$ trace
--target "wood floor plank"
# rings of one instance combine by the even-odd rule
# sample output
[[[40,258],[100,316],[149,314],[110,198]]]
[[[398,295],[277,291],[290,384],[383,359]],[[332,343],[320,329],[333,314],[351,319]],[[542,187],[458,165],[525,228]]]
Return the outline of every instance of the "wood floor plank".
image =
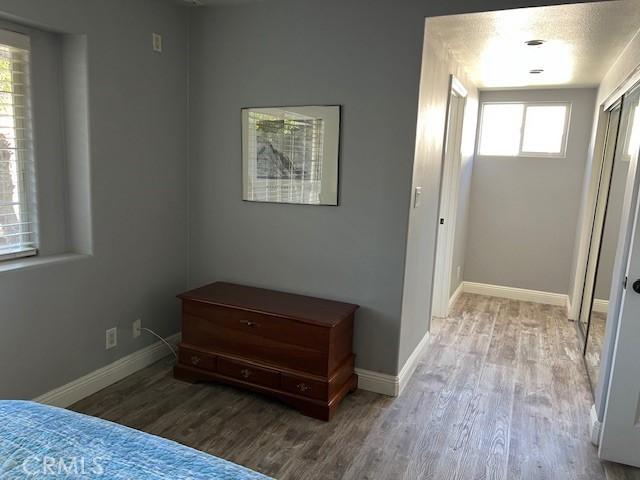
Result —
[[[449,362],[454,366],[449,382],[438,392],[434,396],[434,401],[429,410],[425,412],[423,428],[415,440],[410,456],[407,478],[441,478],[444,474],[448,479],[453,475],[461,452],[455,449],[456,426],[473,403],[475,392],[482,366],[482,356],[476,355],[463,355],[455,349],[448,349],[446,357],[440,361]]]
[[[470,416],[463,421],[461,433],[469,438],[467,445],[460,443],[457,447],[463,450],[454,478],[459,479],[477,478],[498,479],[505,479],[507,472],[511,417],[513,404],[515,381],[514,369],[510,367],[485,363],[476,394],[476,407],[469,410]]]
[[[222,385],[210,384],[192,385],[174,380],[171,373],[172,359],[163,360],[74,405],[73,409],[163,436],[283,480],[366,479],[376,480],[477,479],[604,480],[604,471],[593,446],[589,443],[588,414],[592,400],[576,337],[575,325],[567,320],[564,308],[463,293],[458,299],[449,318],[433,320],[430,342],[403,394],[396,399],[358,390],[345,398],[332,422],[327,423],[305,417],[272,399]],[[614,480],[637,480],[616,464],[610,468]]]
[[[519,344],[520,325],[518,316],[519,314],[519,302],[512,300],[504,299],[501,303],[491,340],[488,350],[487,362],[498,365],[516,367]]]

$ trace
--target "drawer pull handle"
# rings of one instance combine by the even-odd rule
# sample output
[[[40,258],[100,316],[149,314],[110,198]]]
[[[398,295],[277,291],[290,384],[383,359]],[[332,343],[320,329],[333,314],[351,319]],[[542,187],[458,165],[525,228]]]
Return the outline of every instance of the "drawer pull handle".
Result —
[[[250,378],[248,377],[252,375],[252,373],[251,371],[247,369],[242,369],[240,373],[245,379]]]
[[[300,392],[305,392],[311,389],[311,387],[304,383],[301,383],[297,385],[298,390],[302,391]]]
[[[193,365],[197,365],[199,364],[201,360],[200,357],[193,355],[195,356],[191,356],[191,362]]]
[[[255,322],[243,320],[243,321],[239,322],[246,326],[251,327],[259,327],[259,324]]]

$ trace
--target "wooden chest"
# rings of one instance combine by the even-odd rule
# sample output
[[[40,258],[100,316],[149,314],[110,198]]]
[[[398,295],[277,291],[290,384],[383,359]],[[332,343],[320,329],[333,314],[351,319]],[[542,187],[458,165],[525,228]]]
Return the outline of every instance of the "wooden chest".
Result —
[[[178,295],[183,302],[182,331],[182,342],[179,347],[179,360],[174,369],[175,378],[187,381],[218,381],[276,397],[309,416],[324,420],[330,420],[342,398],[357,387],[357,377],[354,373],[354,355],[352,350],[354,314],[358,306],[350,304],[219,282]]]

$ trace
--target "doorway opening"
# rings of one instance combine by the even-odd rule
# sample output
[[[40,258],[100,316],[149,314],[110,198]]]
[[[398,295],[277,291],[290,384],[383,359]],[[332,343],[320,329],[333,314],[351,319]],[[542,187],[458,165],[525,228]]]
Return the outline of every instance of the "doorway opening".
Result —
[[[611,439],[597,429],[607,416],[606,412],[618,325],[610,318],[619,316],[625,301],[622,272],[627,270],[634,221],[637,184],[635,165],[640,143],[640,124],[633,78],[640,81],[640,30],[640,1],[621,0],[427,18],[420,99],[427,133],[417,141],[416,163],[423,157],[425,168],[414,170],[415,194],[433,185],[440,194],[437,206],[421,214],[433,222],[433,245],[427,239],[422,246],[434,253],[428,322],[433,321],[436,343],[456,333],[457,341],[483,352],[483,365],[493,362],[514,376],[512,387],[517,388],[519,368],[541,368],[534,375],[543,375],[549,363],[572,371],[578,361],[580,370],[566,380],[567,395],[595,395],[594,419],[589,418],[593,398],[584,399],[577,414],[587,432],[586,441],[609,443],[600,447],[600,457],[634,466],[639,461],[624,453],[613,455]],[[546,387],[553,391],[562,380],[553,376]],[[624,431],[611,420],[609,432]],[[627,431],[635,424],[627,414]],[[429,183],[435,175],[439,180],[437,186]]]

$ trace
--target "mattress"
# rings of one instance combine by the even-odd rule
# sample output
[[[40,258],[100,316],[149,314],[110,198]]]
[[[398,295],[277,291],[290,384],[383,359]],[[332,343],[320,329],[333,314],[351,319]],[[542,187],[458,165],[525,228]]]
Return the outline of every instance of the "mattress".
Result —
[[[60,478],[81,479],[93,478],[114,480],[155,479],[180,480],[184,479],[261,480],[269,478],[258,473],[216,457],[168,440],[107,421],[62,409],[26,401],[0,401],[0,479],[56,479]]]

